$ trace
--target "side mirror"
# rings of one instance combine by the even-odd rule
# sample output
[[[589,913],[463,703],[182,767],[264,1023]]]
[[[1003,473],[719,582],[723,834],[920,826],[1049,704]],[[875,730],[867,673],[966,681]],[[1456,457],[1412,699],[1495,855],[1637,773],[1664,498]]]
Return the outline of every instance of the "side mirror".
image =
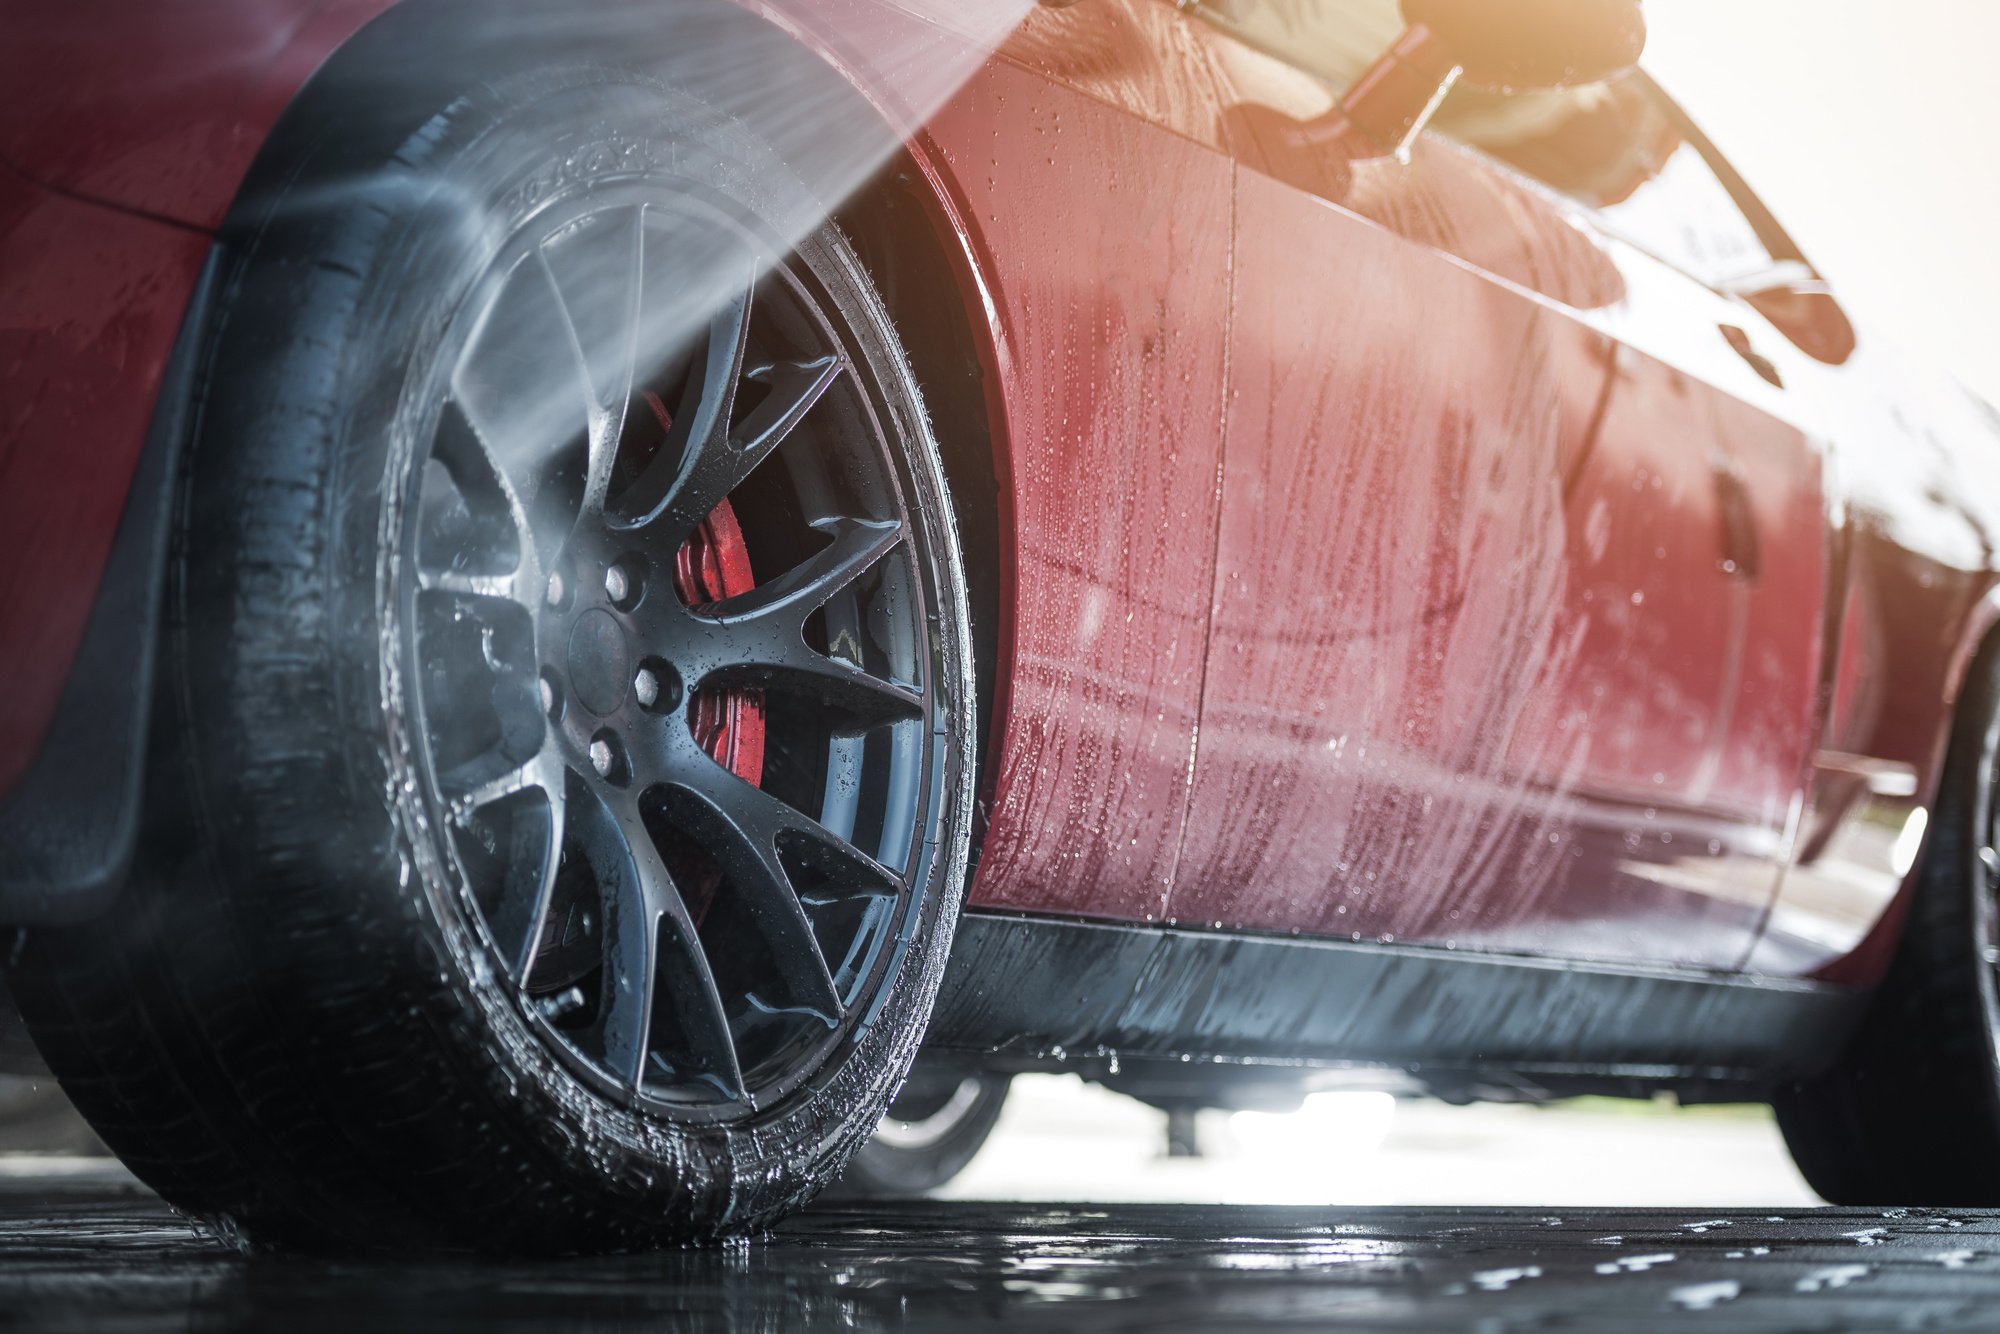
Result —
[[[1807,355],[1828,365],[1843,365],[1856,351],[1857,339],[1853,325],[1826,282],[1801,261],[1780,261],[1765,273],[1741,280],[1729,291],[1759,313]]]
[[[1473,86],[1511,90],[1561,87],[1601,81],[1632,67],[1642,54],[1647,33],[1640,0],[1401,0],[1406,29],[1394,46],[1352,84],[1340,103],[1345,119],[1382,153],[1401,155],[1460,77]]]

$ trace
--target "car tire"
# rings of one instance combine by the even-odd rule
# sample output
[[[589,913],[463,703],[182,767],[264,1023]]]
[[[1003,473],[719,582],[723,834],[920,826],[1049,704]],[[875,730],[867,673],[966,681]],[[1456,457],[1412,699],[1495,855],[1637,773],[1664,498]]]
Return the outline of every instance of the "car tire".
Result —
[[[965,1169],[988,1140],[1004,1108],[1011,1077],[1003,1073],[950,1071],[921,1080],[916,1072],[886,1112],[878,1132],[857,1153],[839,1182],[828,1193],[839,1198],[894,1198],[921,1195],[945,1185]]]
[[[125,899],[101,921],[28,933],[11,981],[39,1050],[103,1140],[170,1202],[238,1246],[593,1253],[755,1232],[809,1199],[872,1133],[913,1057],[940,981],[967,868],[974,701],[964,579],[936,443],[886,310],[823,206],[760,138],[695,93],[616,67],[577,62],[424,91],[407,120],[340,122],[261,174],[232,219],[180,488],[144,842]]]
[[[1778,1122],[1795,1162],[1813,1189],[1832,1203],[1855,1206],[2000,1206],[2000,1055],[1995,1046],[2000,1004],[1995,981],[2000,949],[1995,805],[2000,789],[2000,642],[1989,640],[1968,669],[1917,879],[1891,967],[1834,1066],[1819,1077],[1780,1088],[1774,1099]]]

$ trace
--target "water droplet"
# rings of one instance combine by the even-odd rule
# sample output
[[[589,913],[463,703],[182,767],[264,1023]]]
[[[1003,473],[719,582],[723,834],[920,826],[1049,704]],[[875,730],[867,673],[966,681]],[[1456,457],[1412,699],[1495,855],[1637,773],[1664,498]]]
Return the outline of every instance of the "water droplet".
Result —
[[[1796,1281],[1795,1290],[1802,1293],[1810,1293],[1840,1289],[1871,1273],[1870,1266],[1857,1264],[1827,1266],[1810,1272]]]
[[[1544,1271],[1538,1266],[1530,1265],[1521,1267],[1490,1270],[1476,1272],[1471,1276],[1473,1283],[1485,1292],[1500,1292],[1522,1280],[1541,1277]]]
[[[1642,1273],[1652,1268],[1674,1262],[1677,1257],[1672,1253],[1654,1253],[1650,1254],[1625,1256],[1610,1262],[1599,1263],[1594,1266],[1595,1272],[1601,1275],[1612,1275],[1620,1273]],[[1622,1242],[1622,1238],[1599,1238],[1600,1243]]]
[[[1689,1311],[1704,1311],[1737,1298],[1741,1293],[1741,1284],[1732,1279],[1677,1287],[1669,1292],[1669,1298],[1676,1306]]]

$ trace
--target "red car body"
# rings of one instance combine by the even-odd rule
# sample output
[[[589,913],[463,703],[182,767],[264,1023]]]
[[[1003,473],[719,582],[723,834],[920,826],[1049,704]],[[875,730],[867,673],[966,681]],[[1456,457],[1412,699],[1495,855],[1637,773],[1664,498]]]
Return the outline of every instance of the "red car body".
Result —
[[[872,53],[934,38],[916,19],[862,0],[743,0],[813,49],[894,128],[981,361],[997,494],[998,689],[986,751],[988,820],[970,908],[1848,983],[1875,981],[1934,787],[1960,673],[1996,613],[2000,422],[1944,378],[1861,335],[1850,350],[1808,316],[1706,287],[1615,236],[1584,209],[1488,158],[1425,134],[1407,161],[1378,157],[1337,172],[1267,126],[1325,111],[1324,85],[1159,0],[1106,0],[1033,12],[940,110],[910,106]],[[180,8],[82,0],[23,20],[0,46],[0,680],[0,804],[27,787],[69,679],[171,354],[209,250],[258,149],[302,86],[367,24],[395,21],[387,0],[267,0]]]

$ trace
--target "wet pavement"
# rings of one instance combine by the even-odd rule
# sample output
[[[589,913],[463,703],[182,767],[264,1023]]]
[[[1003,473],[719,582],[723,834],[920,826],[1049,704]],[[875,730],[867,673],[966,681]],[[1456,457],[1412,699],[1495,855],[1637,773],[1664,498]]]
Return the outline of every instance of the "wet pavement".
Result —
[[[89,1176],[18,1175],[0,1182],[0,1321],[9,1327],[174,1330],[237,1328],[655,1330],[1280,1328],[1718,1330],[1958,1329],[2000,1327],[2000,1213],[1826,1210],[1756,1211],[1154,1205],[1083,1207],[939,1201],[817,1208],[749,1246],[564,1262],[246,1260],[196,1235],[149,1195]]]

